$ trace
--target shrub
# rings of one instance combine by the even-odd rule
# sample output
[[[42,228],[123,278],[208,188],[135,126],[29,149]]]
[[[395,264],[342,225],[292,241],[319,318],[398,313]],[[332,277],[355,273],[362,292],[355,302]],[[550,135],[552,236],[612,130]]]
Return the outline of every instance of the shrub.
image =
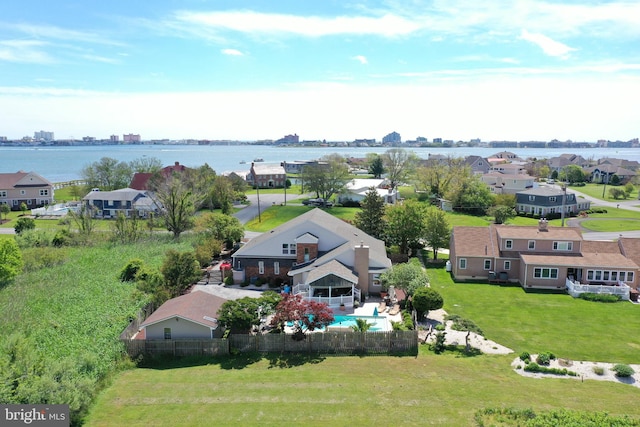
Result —
[[[446,339],[446,332],[437,332],[435,338],[436,338],[434,343],[431,347],[431,349],[435,352],[433,353],[439,354],[445,351],[446,347],[445,341]]]
[[[544,366],[542,366],[534,362],[532,362],[525,365],[524,371],[528,372],[537,373],[543,373],[547,374],[560,375],[577,376],[577,372],[567,370],[566,368],[551,368]]]
[[[442,324],[438,324],[435,326],[435,330],[438,331],[443,331],[445,330],[445,326]]]
[[[579,295],[580,298],[589,301],[608,303],[613,303],[621,301],[621,297],[617,295],[589,293],[583,293]]]
[[[530,353],[526,351],[524,351],[520,354],[519,359],[525,362],[526,362],[530,360]]]
[[[537,363],[541,365],[549,365],[550,361],[554,359],[555,359],[555,355],[553,353],[547,352],[543,352],[539,353],[536,359]]]
[[[612,369],[617,377],[623,378],[627,377],[631,377],[635,372],[629,365],[623,364],[616,364]]]
[[[143,260],[136,258],[130,260],[123,268],[120,273],[119,277],[121,281],[125,282],[134,281],[138,272],[143,266]]]
[[[594,366],[592,369],[592,370],[595,374],[600,376],[604,374],[605,371],[603,367],[599,366]]]
[[[232,286],[234,283],[233,277],[231,274],[224,279],[224,284],[227,286]]]
[[[16,235],[17,234],[21,234],[23,231],[36,229],[35,228],[35,220],[31,218],[23,217],[18,219],[14,227]]]

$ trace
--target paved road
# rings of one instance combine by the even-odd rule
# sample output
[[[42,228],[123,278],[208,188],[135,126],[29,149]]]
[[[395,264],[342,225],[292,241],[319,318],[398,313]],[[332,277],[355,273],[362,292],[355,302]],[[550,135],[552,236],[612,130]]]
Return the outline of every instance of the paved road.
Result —
[[[577,197],[581,197],[591,202],[591,206],[598,206],[616,208],[640,212],[640,200],[628,200],[614,201],[614,202],[597,199],[581,192],[573,188],[568,188],[567,193],[574,193]],[[584,240],[598,240],[609,241],[618,239],[619,237],[640,238],[640,230],[632,230],[634,231],[611,232],[593,232],[583,231],[582,235]],[[572,218],[567,220],[567,224],[578,226],[581,219]],[[548,185],[560,189],[560,185],[552,185],[546,184]],[[590,218],[586,218],[588,221]]]

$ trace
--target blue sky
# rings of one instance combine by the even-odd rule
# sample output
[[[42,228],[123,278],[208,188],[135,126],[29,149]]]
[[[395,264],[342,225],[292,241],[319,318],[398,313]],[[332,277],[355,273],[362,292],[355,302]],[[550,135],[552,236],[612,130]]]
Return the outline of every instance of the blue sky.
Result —
[[[274,139],[295,132],[303,139],[352,140],[358,138],[380,138],[395,130],[405,139],[425,138],[501,140],[626,140],[640,136],[640,1],[511,1],[507,0],[279,1],[170,1],[20,0],[0,5],[0,135],[16,139],[42,129],[55,132],[56,138],[91,136],[105,138],[112,134],[140,133],[143,138]]]

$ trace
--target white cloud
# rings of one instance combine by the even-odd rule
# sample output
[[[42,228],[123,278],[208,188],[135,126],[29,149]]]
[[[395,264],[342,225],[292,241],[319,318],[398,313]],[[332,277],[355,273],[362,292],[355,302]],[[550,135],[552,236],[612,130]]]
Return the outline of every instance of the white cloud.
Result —
[[[115,41],[103,35],[84,31],[71,30],[49,25],[22,24],[6,23],[1,23],[5,30],[14,30],[35,38],[42,39],[69,40],[81,42],[108,45],[124,46],[126,44]]]
[[[236,56],[241,56],[245,55],[240,51],[235,49],[226,48],[228,49],[222,49],[221,52],[222,53],[225,55]]]
[[[5,61],[23,63],[45,64],[55,62],[52,57],[42,50],[48,43],[40,41],[20,40],[5,40],[0,42],[0,61]]]
[[[97,62],[112,64],[117,64],[121,62],[117,59],[110,58],[97,55],[87,54],[83,55],[82,54],[82,58],[92,61]]]
[[[368,64],[368,61],[366,57],[362,55],[356,55],[351,58],[360,62],[360,63],[365,65]]]
[[[525,29],[522,29],[520,38],[535,44],[542,49],[544,53],[550,56],[565,58],[568,57],[569,53],[575,49],[554,40],[542,34],[529,32]]]
[[[363,34],[387,36],[397,36],[411,33],[421,28],[420,24],[396,15],[388,14],[379,17],[357,16],[337,16],[333,17],[305,16],[254,12],[250,11],[212,12],[193,12],[183,11],[176,13],[175,18],[178,22],[190,25],[199,25],[212,30],[229,30],[244,33],[265,33],[294,34],[312,37],[317,37],[344,34],[358,35]]]

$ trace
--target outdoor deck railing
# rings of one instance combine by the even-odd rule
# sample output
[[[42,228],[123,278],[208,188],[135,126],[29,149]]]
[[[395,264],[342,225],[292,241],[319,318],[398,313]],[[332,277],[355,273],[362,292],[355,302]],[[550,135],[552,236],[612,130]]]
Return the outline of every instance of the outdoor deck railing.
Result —
[[[583,284],[578,281],[573,281],[567,278],[566,281],[566,287],[569,294],[573,297],[577,297],[583,293],[608,294],[620,296],[622,300],[629,300],[630,291],[630,287],[624,283],[619,281],[617,285],[599,285]]]

